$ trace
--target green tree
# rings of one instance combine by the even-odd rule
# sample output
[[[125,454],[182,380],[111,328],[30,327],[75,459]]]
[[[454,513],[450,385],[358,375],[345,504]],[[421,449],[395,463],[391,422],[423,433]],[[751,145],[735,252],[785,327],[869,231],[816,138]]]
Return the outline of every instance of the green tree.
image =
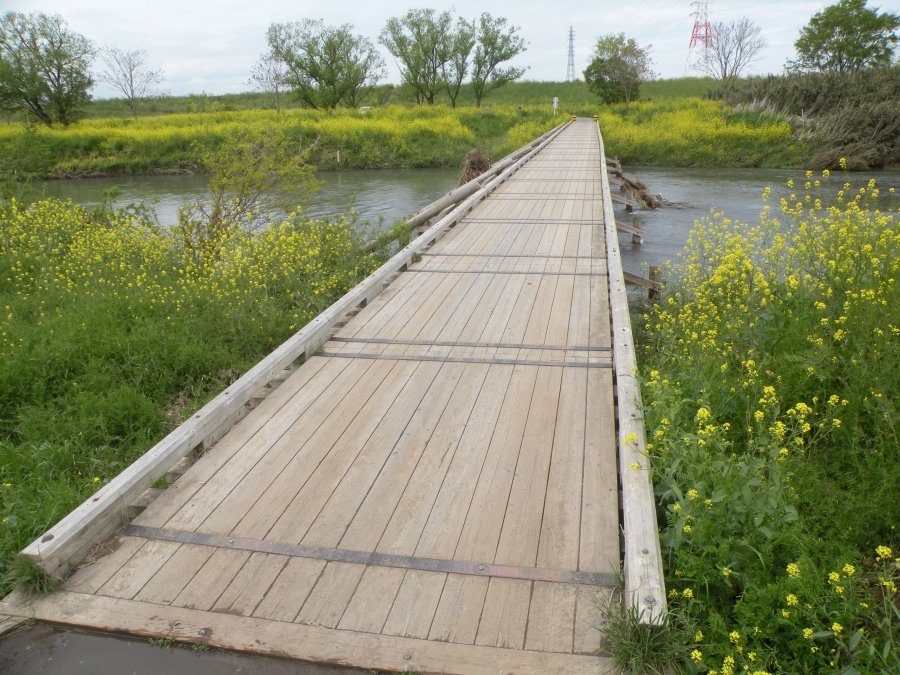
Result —
[[[877,10],[866,8],[866,0],[840,0],[837,4],[829,6],[814,15],[802,30],[795,44],[798,59],[788,62],[787,69],[792,71],[844,72],[861,70],[869,67],[887,66],[891,64],[894,46],[898,41],[897,29],[900,25],[900,15],[887,12],[879,14]]]
[[[298,99],[312,108],[333,109],[342,104],[355,106],[359,98],[384,76],[384,60],[367,37],[352,34],[353,26],[346,24],[338,27],[328,26],[321,20],[307,19],[299,22],[271,25],[266,33],[270,53],[285,64],[287,70],[286,81]]]
[[[89,70],[94,51],[90,41],[82,35],[69,31],[64,20],[58,16],[50,16],[40,13],[24,14],[9,11],[0,21],[0,108],[11,111],[22,111],[48,126],[58,122],[67,125],[76,119],[79,106],[90,100],[89,90],[93,84]]]
[[[526,44],[523,38],[518,35],[519,28],[508,24],[507,18],[494,17],[484,12],[479,19],[477,31],[477,41],[473,65],[472,84],[477,108],[479,107],[483,98],[487,93],[519,78],[524,74],[525,68],[512,66],[504,68],[498,67],[503,63],[526,51]]]
[[[433,104],[438,93],[446,88],[445,74],[448,63],[452,60],[454,52],[452,18],[450,11],[438,13],[432,9],[411,9],[402,17],[389,19],[378,39],[397,60],[404,83],[412,89],[416,102]]]
[[[451,102],[451,106],[455,108],[458,95],[462,85],[469,71],[471,53],[476,41],[475,28],[474,24],[459,17],[451,39],[451,55],[449,61],[444,65],[443,72],[447,92]]]
[[[612,103],[622,101],[628,103],[638,95],[640,82],[653,76],[649,54],[649,45],[643,49],[631,38],[626,39],[624,34],[610,34],[598,38],[592,60],[584,72],[585,80],[589,89],[606,103]]]

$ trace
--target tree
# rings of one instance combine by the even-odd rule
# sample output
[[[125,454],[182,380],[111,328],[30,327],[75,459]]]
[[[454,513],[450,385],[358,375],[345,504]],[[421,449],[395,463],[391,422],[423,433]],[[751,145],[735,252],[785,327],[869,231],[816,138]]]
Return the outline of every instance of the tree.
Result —
[[[262,93],[268,93],[271,97],[273,106],[279,114],[281,110],[281,96],[288,89],[287,72],[286,64],[274,55],[272,51],[268,49],[251,68],[250,77],[247,83]]]
[[[798,71],[840,72],[861,70],[870,67],[887,66],[891,64],[894,46],[898,41],[897,29],[900,25],[900,15],[886,12],[882,14],[865,6],[866,0],[841,0],[836,4],[828,7],[812,16],[807,26],[802,29],[795,45],[798,55],[797,59],[788,63],[788,70]]]
[[[711,42],[705,51],[701,66],[706,73],[720,81],[724,95],[728,94],[732,89],[736,80],[750,63],[757,58],[768,42],[761,36],[761,29],[748,18],[744,17],[739,20],[728,23],[717,22],[712,25]]]
[[[451,101],[451,106],[455,108],[458,95],[462,85],[468,73],[470,65],[470,57],[476,40],[474,24],[459,17],[456,28],[451,37],[451,56],[448,62],[443,66],[443,75],[448,95]]]
[[[621,101],[628,103],[639,94],[639,84],[653,75],[649,53],[650,46],[641,49],[633,38],[626,39],[624,34],[612,35],[598,37],[592,61],[584,72],[586,82],[590,90],[604,101],[610,103]]]
[[[433,104],[438,93],[446,88],[445,68],[453,56],[453,45],[452,16],[448,10],[439,14],[432,9],[410,9],[402,18],[390,18],[379,36],[379,40],[397,60],[404,83],[411,87],[417,103],[425,102]]]
[[[476,107],[480,107],[481,101],[487,93],[519,78],[524,74],[526,68],[518,67],[499,68],[499,65],[526,51],[526,43],[518,34],[519,28],[508,24],[507,18],[499,17],[495,18],[488,13],[483,13],[480,18],[477,33],[477,42],[473,65],[472,85],[476,103]]]
[[[0,107],[12,111],[24,111],[44,124],[51,125],[58,122],[67,125],[75,119],[78,107],[90,99],[89,91],[93,83],[89,70],[93,49],[91,43],[82,35],[69,31],[64,20],[58,16],[49,16],[41,13],[23,14],[10,11],[0,21]]]
[[[97,79],[113,87],[123,93],[128,102],[133,115],[137,117],[137,101],[147,95],[151,87],[163,83],[162,69],[152,69],[147,63],[147,51],[140,49],[127,51],[113,46],[107,46],[100,51],[100,59],[104,66]]]
[[[185,247],[197,264],[202,266],[216,259],[238,230],[255,230],[259,223],[266,222],[278,211],[290,211],[297,197],[286,197],[302,191],[312,191],[316,186],[313,167],[307,162],[314,145],[299,148],[281,130],[271,129],[260,135],[240,132],[230,136],[217,148],[203,153],[202,164],[209,176],[210,198],[187,203],[179,208],[177,232],[181,237]]]
[[[355,106],[361,93],[375,85],[384,74],[384,60],[367,37],[352,34],[353,27],[349,23],[338,27],[326,26],[323,21],[307,19],[300,22],[270,25],[266,35],[271,55],[285,64],[287,70],[286,81],[299,100],[313,108],[333,109],[342,104]]]

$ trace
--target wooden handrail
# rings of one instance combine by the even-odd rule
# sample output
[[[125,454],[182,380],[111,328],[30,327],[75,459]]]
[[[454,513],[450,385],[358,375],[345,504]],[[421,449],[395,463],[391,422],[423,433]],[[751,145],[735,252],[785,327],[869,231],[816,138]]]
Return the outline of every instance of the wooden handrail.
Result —
[[[617,418],[620,474],[622,489],[622,503],[624,542],[624,598],[636,611],[642,623],[659,625],[666,615],[666,597],[654,496],[646,445],[646,438],[640,390],[636,377],[637,369],[624,275],[619,248],[603,141],[598,127],[598,136],[601,152],[601,174],[607,247],[607,262],[617,400]]]

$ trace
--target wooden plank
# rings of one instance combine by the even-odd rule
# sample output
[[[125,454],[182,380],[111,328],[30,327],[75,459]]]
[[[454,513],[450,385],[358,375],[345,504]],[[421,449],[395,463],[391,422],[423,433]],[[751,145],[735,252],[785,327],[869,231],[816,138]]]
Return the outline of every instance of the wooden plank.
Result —
[[[353,595],[366,568],[365,565],[340,562],[329,562],[309,595],[295,620],[296,622],[332,628],[336,627],[341,619]]]
[[[384,634],[420,638],[427,638],[443,589],[447,575],[442,573],[413,570],[407,570],[382,631]]]
[[[515,649],[523,649],[533,582],[494,578],[490,581],[475,642],[479,645],[492,646]]]
[[[338,625],[340,629],[374,633],[380,633],[386,621],[396,595],[404,578],[405,570],[393,568],[369,566],[365,571]]]
[[[392,471],[391,460],[399,461],[412,452],[416,457],[427,442],[439,413],[445,406],[460,374],[460,368],[434,363],[427,363],[418,368],[410,377],[407,384],[356,455],[330,464],[323,463],[320,477],[313,476],[315,490],[322,495],[319,510],[301,521],[293,519],[294,527],[291,539],[297,539],[303,530],[303,524],[311,522],[300,540],[309,545],[335,547],[342,538],[350,522],[381,472]],[[389,509],[389,503],[371,504],[372,508]]]
[[[587,407],[587,372],[568,369],[561,374],[561,390],[565,394],[560,396],[553,437],[549,444],[552,448],[552,459],[549,463],[549,469],[542,512],[543,517],[540,525],[540,539],[536,557],[537,565],[565,569],[577,569],[580,538],[583,482],[583,459],[586,429],[586,417],[600,413]],[[614,513],[618,511],[618,500],[611,500],[606,506]],[[586,533],[592,538],[602,533]]]
[[[279,414],[249,443],[217,472],[198,485],[193,497],[164,523],[168,527],[179,529],[195,529],[202,525],[206,531],[228,533],[258,500],[266,496],[276,478],[311,438],[321,437],[320,425],[322,420],[327,419],[347,398],[350,392],[372,391],[388,371],[389,365],[354,362],[343,369],[328,369],[280,410]],[[159,522],[154,512],[149,510],[137,523],[147,524],[150,517]],[[332,380],[327,377],[332,373],[338,373]]]
[[[213,604],[212,611],[226,613],[241,616],[251,616],[266,597],[269,590],[275,580],[283,571],[289,560],[288,556],[252,553],[239,572]]]
[[[408,420],[441,364],[397,362],[376,393],[361,407],[350,407],[348,411],[359,412],[348,427],[344,421],[339,426],[341,433],[332,445],[314,449],[313,461],[298,461],[286,471],[268,494],[274,502],[287,505],[283,512],[267,514],[258,512],[257,506],[269,502],[260,500],[254,508],[254,518],[248,518],[233,530],[235,535],[269,539],[275,541],[299,542],[357,456],[369,448],[378,448],[379,440],[393,444],[406,426],[402,419]],[[326,425],[337,425],[338,420],[326,420]]]
[[[145,539],[136,537],[123,537],[117,536],[98,546],[94,555],[65,582],[66,590],[85,593],[96,593],[145,543]]]
[[[297,617],[303,604],[319,577],[325,566],[326,562],[307,558],[291,558],[269,588],[265,596],[253,612],[253,617],[277,621],[292,622]]]
[[[656,516],[654,495],[646,453],[646,440],[639,386],[635,377],[637,369],[624,279],[614,227],[615,222],[611,201],[605,200],[604,207],[609,255],[609,283],[618,408],[619,470],[622,487],[625,583],[624,600],[633,606],[643,621],[653,624],[662,622],[666,609],[666,597]],[[609,179],[604,160],[601,166],[604,193],[609,194]],[[598,129],[601,157],[604,157],[603,141]]]
[[[225,549],[216,549],[212,555],[192,579],[188,582],[172,604],[183,607],[206,610],[211,609],[222,594],[235,578],[251,556],[250,552]]]
[[[608,372],[590,371],[587,378],[587,406],[581,506],[580,539],[578,569],[607,573],[620,571],[620,551],[619,536],[620,528],[618,508],[612,508],[619,500],[617,451],[615,445],[615,421],[612,374]]]
[[[331,629],[292,623],[277,622],[168,606],[158,606],[118,599],[64,592],[37,600],[30,607],[0,603],[0,612],[21,616],[30,614],[32,609],[39,620],[149,637],[164,635],[179,642],[192,643],[201,642],[211,647],[344,666],[398,672],[438,672],[480,675],[565,673],[591,675],[615,673],[611,661],[601,657],[537,652],[455,644]]]
[[[443,586],[442,592],[429,633],[429,640],[474,645],[477,634],[479,622],[489,582],[489,578],[453,574],[449,574]]]
[[[184,545],[172,554],[165,563],[144,586],[138,594],[134,596],[135,600],[159,604],[171,604],[190,581],[205,564],[216,549],[205,546]]]
[[[545,582],[534,582],[533,590],[528,617],[527,635],[525,645],[526,649],[547,652],[572,653],[573,648],[576,594],[574,585]]]
[[[182,545],[177,543],[161,541],[147,541],[107,582],[96,591],[97,594],[121,598],[130,599],[139,593],[144,586]]]
[[[538,370],[523,437],[514,469],[513,481],[508,500],[498,508],[486,508],[487,513],[478,515],[491,517],[480,530],[488,539],[496,537],[494,562],[499,564],[536,565],[551,457],[561,391],[562,373],[563,369],[544,367]],[[490,524],[495,516],[502,523],[498,538]]]

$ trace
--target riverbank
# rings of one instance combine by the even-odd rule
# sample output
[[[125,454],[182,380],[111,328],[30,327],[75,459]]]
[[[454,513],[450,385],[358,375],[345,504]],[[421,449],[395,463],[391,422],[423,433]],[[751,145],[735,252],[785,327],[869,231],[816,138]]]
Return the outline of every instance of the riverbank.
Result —
[[[203,172],[202,155],[234,134],[258,135],[277,127],[299,150],[314,144],[309,160],[320,170],[429,167],[457,167],[468,150],[476,146],[495,161],[567,118],[562,112],[554,116],[549,106],[498,105],[481,108],[415,107],[392,106],[364,111],[346,110],[329,113],[311,110],[206,112],[145,117],[89,119],[67,127],[48,128],[11,124],[0,125],[0,154],[12,158],[5,169],[4,179],[79,177]],[[633,165],[764,167],[796,167],[802,164],[805,148],[792,140],[791,125],[763,113],[734,115],[721,103],[691,97],[604,107],[588,104],[577,106],[572,112],[588,116],[598,113],[608,152]]]
[[[761,218],[743,223],[720,214],[697,223],[680,264],[666,268],[667,286],[662,301],[637,320],[649,450],[656,493],[670,610],[669,639],[681,646],[670,665],[692,672],[897,672],[900,668],[897,583],[900,579],[897,486],[900,482],[896,397],[900,387],[900,285],[900,232],[895,211],[880,211],[884,202],[874,181],[857,189],[825,174],[787,183],[791,194],[779,200],[765,192]]]

